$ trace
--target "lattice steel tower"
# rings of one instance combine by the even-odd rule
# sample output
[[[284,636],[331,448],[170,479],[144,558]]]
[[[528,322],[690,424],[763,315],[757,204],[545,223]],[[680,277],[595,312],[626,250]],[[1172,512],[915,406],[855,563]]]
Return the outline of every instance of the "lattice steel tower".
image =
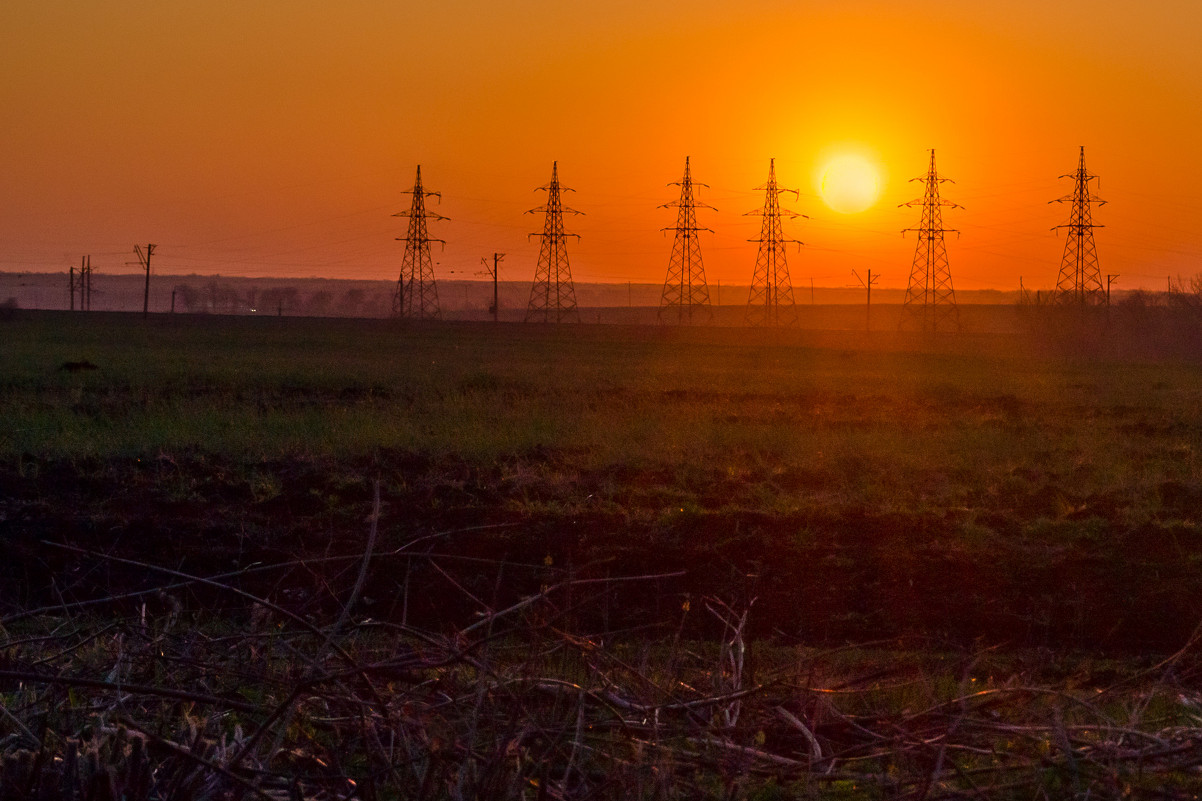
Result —
[[[404,239],[396,238],[406,243],[400,272],[393,298],[393,317],[405,319],[437,319],[441,317],[431,258],[430,242],[439,242],[445,244],[445,240],[429,238],[427,228],[427,220],[448,220],[444,216],[426,209],[425,202],[427,197],[441,198],[440,193],[423,190],[420,164],[417,168],[414,188],[408,192],[412,194],[411,208],[407,211],[398,212],[392,216],[409,218],[408,234]]]
[[[664,285],[658,316],[659,322],[692,323],[697,318],[712,320],[712,311],[700,248],[699,233],[706,230],[713,234],[712,229],[697,227],[696,207],[714,208],[696,200],[694,194],[694,186],[708,187],[692,181],[689,158],[687,156],[682,180],[668,185],[681,187],[680,200],[661,205],[660,208],[678,208],[677,225],[661,230],[675,232],[674,242]]]
[[[925,183],[924,197],[901,205],[906,206],[922,205],[922,216],[919,228],[904,229],[903,233],[916,230],[918,238],[908,288],[904,300],[902,326],[912,325],[927,333],[951,327],[959,329],[959,318],[944,237],[947,232],[959,233],[954,229],[944,229],[942,223],[942,208],[962,208],[957,204],[940,198],[939,185],[951,180],[939,177],[936,167],[935,152],[932,148],[927,176],[911,179]]]
[[[526,322],[551,322],[580,321],[565,241],[566,237],[579,235],[564,232],[563,213],[579,214],[583,213],[561,205],[561,191],[575,191],[560,185],[557,172],[557,162],[554,162],[551,183],[538,189],[548,192],[546,204],[526,213],[546,212],[545,223],[542,234],[533,233],[528,235],[541,237],[541,247],[528,307],[525,317]]]
[[[1084,148],[1081,145],[1078,169],[1073,173],[1059,177],[1074,179],[1074,189],[1072,194],[1050,202],[1072,202],[1069,224],[1054,226],[1053,230],[1068,228],[1068,233],[1053,302],[1063,305],[1092,306],[1105,304],[1107,295],[1103,282],[1092,230],[1103,226],[1092,224],[1091,205],[1106,203],[1090,191],[1089,182],[1098,178],[1086,170]]]
[[[802,215],[780,207],[779,193],[790,192],[799,197],[797,190],[778,187],[775,175],[774,159],[770,159],[768,183],[755,189],[766,191],[763,209],[747,213],[750,215],[761,215],[763,219],[760,239],[747,241],[760,243],[751,284],[747,312],[747,325],[769,326],[792,325],[797,322],[797,313],[786,258],[786,247],[788,243],[803,244],[797,240],[787,239],[783,235],[781,218],[785,215],[794,218]]]

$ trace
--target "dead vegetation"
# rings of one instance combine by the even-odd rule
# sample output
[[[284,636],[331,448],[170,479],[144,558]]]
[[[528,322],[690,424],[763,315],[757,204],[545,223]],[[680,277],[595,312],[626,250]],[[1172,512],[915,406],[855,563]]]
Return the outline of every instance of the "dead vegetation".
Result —
[[[502,606],[462,588],[479,613],[441,632],[355,613],[379,557],[378,493],[370,530],[359,555],[336,558],[348,571],[341,607],[322,615],[296,612],[285,593],[257,595],[241,586],[248,571],[286,570],[286,565],[260,565],[220,577],[195,576],[161,565],[140,564],[162,581],[125,597],[79,598],[5,617],[0,657],[0,798],[33,800],[333,799],[1014,798],[1194,798],[1202,788],[1202,665],[1197,634],[1174,655],[1145,664],[1108,662],[1041,651],[1006,654],[987,649],[939,652],[928,643],[889,643],[819,650],[746,636],[756,599],[684,598],[639,632],[579,630],[579,613],[617,585],[654,583],[667,577],[650,574],[581,579],[553,564],[523,566],[544,575],[539,591]],[[690,615],[708,618],[716,635],[703,641],[684,636]],[[188,599],[197,586],[226,598],[220,615]],[[105,570],[119,558],[91,552],[94,569]],[[501,583],[511,564],[480,564]],[[402,547],[420,555],[420,538]]]

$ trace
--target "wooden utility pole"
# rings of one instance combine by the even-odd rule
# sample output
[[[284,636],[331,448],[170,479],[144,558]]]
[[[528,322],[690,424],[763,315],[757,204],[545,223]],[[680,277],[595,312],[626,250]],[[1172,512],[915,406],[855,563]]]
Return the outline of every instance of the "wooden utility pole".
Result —
[[[80,300],[80,311],[90,311],[92,269],[89,254],[81,260],[81,265],[78,283]]]
[[[499,319],[499,294],[498,287],[499,261],[503,259],[505,254],[495,252],[492,256],[492,264],[490,268],[487,257],[482,258],[482,262],[488,271],[493,280],[494,288],[494,295],[493,302],[490,308],[493,318],[495,324]]]
[[[867,293],[866,314],[866,331],[871,331],[871,288],[879,279],[879,275],[874,277],[870,268],[867,272],[867,280],[861,279],[854,269],[853,274],[865,289]]]
[[[1108,274],[1106,278],[1106,305],[1109,306],[1111,301],[1111,286],[1120,276],[1117,274]]]
[[[135,251],[145,271],[144,299],[143,318],[148,316],[151,257],[154,251],[155,244],[148,244],[144,252],[140,245],[135,245]]]
[[[79,301],[78,310],[83,311],[90,309],[90,298],[91,274],[90,255],[81,257],[81,262],[78,272],[71,266],[69,274],[70,308],[73,312],[76,308],[76,295],[78,294]]]

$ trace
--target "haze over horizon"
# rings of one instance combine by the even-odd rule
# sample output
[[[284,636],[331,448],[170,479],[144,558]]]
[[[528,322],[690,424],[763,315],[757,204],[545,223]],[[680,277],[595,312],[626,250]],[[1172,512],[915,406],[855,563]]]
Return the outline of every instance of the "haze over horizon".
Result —
[[[918,210],[897,206],[920,196],[929,147],[936,149],[945,198],[966,207],[945,212],[952,275],[957,289],[1050,288],[1055,282],[1065,241],[1049,229],[1068,220],[1068,206],[1047,202],[1068,195],[1081,144],[1105,205],[1094,211],[1102,271],[1120,275],[1117,289],[1164,288],[1166,277],[1202,271],[1202,161],[1193,142],[1202,126],[1202,52],[1196,45],[1202,6],[1193,0],[1040,3],[1021,0],[820,3],[629,0],[584,6],[527,0],[502,5],[463,0],[409,7],[380,0],[261,2],[10,0],[0,10],[0,96],[10,118],[0,137],[5,190],[0,196],[0,271],[63,271],[89,253],[98,272],[137,272],[134,244],[156,243],[155,272],[395,280],[401,259],[409,195],[417,164],[448,222],[432,223],[437,279],[478,279],[483,256],[503,252],[502,279],[532,278],[543,219],[523,212],[540,205],[555,160],[569,205],[585,213],[568,220],[573,275],[579,282],[662,282],[671,249],[672,202],[688,155],[701,200],[718,208],[697,213],[708,280],[746,285],[754,264],[761,192],[771,157],[781,184],[801,191],[783,204],[810,218],[786,221],[786,234],[807,244],[788,254],[794,285],[845,286],[871,268],[883,288],[903,288],[909,275]],[[836,212],[820,181],[834,159],[858,154],[874,168],[880,193],[863,212]]]

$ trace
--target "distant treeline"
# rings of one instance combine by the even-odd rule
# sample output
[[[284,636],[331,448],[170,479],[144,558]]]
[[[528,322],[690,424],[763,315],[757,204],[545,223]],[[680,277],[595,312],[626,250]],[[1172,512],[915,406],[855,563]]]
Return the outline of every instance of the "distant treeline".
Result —
[[[390,315],[396,281],[312,278],[273,278],[194,274],[190,275],[153,275],[150,287],[150,312],[237,314],[279,313],[284,315],[384,317]],[[22,308],[71,309],[70,285],[67,273],[0,273],[0,298],[10,298]],[[629,282],[605,283],[575,282],[577,302],[582,309],[658,308],[663,292],[663,283]],[[485,319],[493,303],[493,285],[491,281],[438,279],[437,286],[439,304],[445,316],[454,318]],[[98,311],[142,311],[144,278],[137,274],[108,274],[98,268],[93,279],[92,309]],[[797,305],[863,305],[866,293],[858,287],[797,287],[794,292]],[[531,286],[530,280],[503,280],[496,286],[502,319],[521,319],[529,301]],[[711,304],[723,307],[742,307],[748,302],[749,286],[709,282]],[[1018,291],[972,290],[957,293],[962,303],[971,304],[1017,304]],[[872,297],[873,304],[902,303],[904,290],[875,288]]]
[[[149,304],[151,313],[278,316],[387,318],[392,314],[394,281],[309,278],[275,278],[211,275],[152,275]],[[1111,334],[1171,341],[1175,352],[1195,339],[1193,332],[1202,325],[1202,276],[1170,280],[1165,291],[1114,290],[1109,307],[1086,310],[1091,317],[1104,317]],[[871,309],[867,309],[863,289],[842,287],[795,288],[799,328],[813,330],[896,330],[900,325],[904,290],[874,288]],[[957,292],[962,330],[968,333],[1006,333],[1067,325],[1065,310],[1057,310],[1050,291],[965,290]],[[661,283],[582,283],[575,285],[581,322],[608,324],[655,324],[662,293]],[[67,273],[0,273],[0,314],[17,309],[73,309]],[[441,316],[447,320],[492,320],[493,284],[487,281],[440,280],[437,284]],[[93,283],[91,311],[141,312],[145,278],[139,274],[96,274]],[[748,286],[726,285],[711,282],[712,313],[705,322],[720,326],[746,326]],[[501,322],[520,322],[524,319],[531,286],[528,281],[502,281],[496,287]]]

